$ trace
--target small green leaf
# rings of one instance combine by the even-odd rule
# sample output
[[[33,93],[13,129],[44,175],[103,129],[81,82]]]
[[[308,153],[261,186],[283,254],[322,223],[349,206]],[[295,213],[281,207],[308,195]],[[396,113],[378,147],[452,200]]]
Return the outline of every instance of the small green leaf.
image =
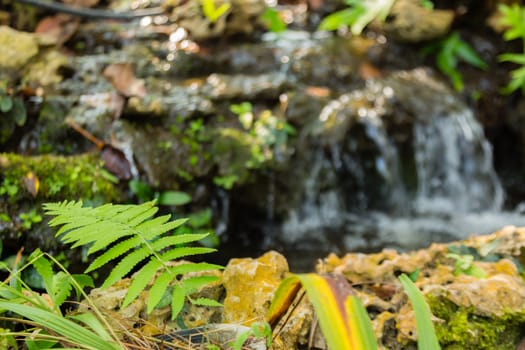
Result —
[[[13,100],[11,96],[4,95],[0,95],[0,111],[5,113],[9,111],[10,111],[13,106]]]
[[[142,181],[133,179],[132,181],[131,179],[128,185],[131,191],[142,201],[147,201],[152,199],[153,197],[153,192],[150,186],[143,182]]]
[[[10,110],[10,114],[13,118],[15,122],[18,126],[24,126],[27,120],[27,114],[26,109],[23,102],[20,98],[15,98],[12,103],[12,107]]]
[[[231,111],[236,114],[239,115],[246,113],[251,113],[252,111],[252,104],[249,102],[243,102],[239,104],[234,104],[230,105],[230,111]]]
[[[500,62],[511,62],[519,64],[525,65],[525,54],[506,53],[498,56]]]
[[[171,274],[170,271],[165,271],[156,278],[155,282],[150,289],[148,296],[147,307],[147,313],[149,314],[161,300],[171,281],[175,279],[176,275]]]
[[[191,299],[192,304],[196,305],[212,307],[223,307],[223,304],[215,300],[207,298],[201,298],[203,297],[192,300]]]
[[[276,33],[284,31],[287,27],[286,24],[281,17],[280,18],[279,12],[272,8],[268,7],[266,9],[261,16],[261,19],[265,26],[272,32]]]
[[[231,8],[231,4],[227,2],[222,4],[217,9],[215,2],[215,0],[201,0],[202,7],[203,13],[210,22],[214,23]]]
[[[184,289],[175,287],[176,288],[173,288],[172,298],[171,309],[171,319],[174,320],[178,315],[183,308],[184,306],[185,297],[185,293]]]
[[[407,276],[409,277],[411,281],[415,282],[419,278],[420,272],[420,270],[421,269],[417,268]]]
[[[465,42],[461,42],[456,48],[456,52],[457,56],[463,60],[471,65],[484,70],[488,69],[488,66],[486,62],[482,60],[473,48]]]
[[[336,30],[342,26],[347,26],[352,24],[356,22],[359,17],[364,13],[364,7],[359,7],[357,8],[351,8],[342,10],[331,14],[324,18],[319,25],[318,30],[330,31]]]
[[[210,224],[212,217],[212,212],[211,208],[207,208],[191,214],[188,219],[189,219],[187,224],[193,228],[200,228]]]
[[[184,205],[191,202],[191,196],[186,193],[177,191],[167,191],[160,193],[158,200],[159,204],[162,205],[168,205],[173,206]]]

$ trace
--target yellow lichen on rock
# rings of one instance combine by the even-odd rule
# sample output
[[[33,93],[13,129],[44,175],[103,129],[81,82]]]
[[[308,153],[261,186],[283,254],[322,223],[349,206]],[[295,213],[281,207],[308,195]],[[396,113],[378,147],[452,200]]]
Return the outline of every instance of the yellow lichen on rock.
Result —
[[[280,283],[288,271],[288,264],[284,256],[274,251],[270,251],[257,259],[246,258],[244,259],[234,259],[230,260],[223,273],[223,284],[226,291],[226,296],[224,302],[223,322],[242,324],[246,323],[250,324],[256,321],[260,321],[264,320],[274,294]]]
[[[39,48],[37,39],[33,34],[17,31],[7,26],[0,26],[0,46],[2,49],[2,55],[0,55],[0,70],[14,70],[21,69],[32,58],[37,55]]]

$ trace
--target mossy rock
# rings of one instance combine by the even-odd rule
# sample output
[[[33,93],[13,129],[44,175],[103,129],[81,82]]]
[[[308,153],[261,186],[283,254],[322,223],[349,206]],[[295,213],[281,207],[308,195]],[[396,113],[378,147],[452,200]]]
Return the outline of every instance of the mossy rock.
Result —
[[[525,312],[512,313],[506,314],[501,317],[486,317],[475,314],[472,308],[459,307],[447,299],[438,297],[427,296],[427,300],[434,316],[440,318],[444,322],[436,322],[434,324],[439,341],[443,349],[452,350],[452,349],[473,350],[490,350],[494,349],[507,350],[514,350],[522,335],[525,324]]]
[[[238,129],[232,128],[221,128],[216,130],[216,136],[212,148],[212,156],[214,161],[217,165],[219,170],[219,176],[235,176],[239,183],[245,183],[249,179],[250,169],[256,168],[262,165],[257,156],[260,152],[259,147],[251,135]]]
[[[15,203],[27,199],[39,201],[80,200],[95,200],[103,202],[119,201],[120,195],[118,188],[114,185],[117,179],[104,169],[102,162],[97,154],[93,153],[70,156],[55,156],[51,155],[35,156],[25,156],[7,153],[0,153],[0,202]]]

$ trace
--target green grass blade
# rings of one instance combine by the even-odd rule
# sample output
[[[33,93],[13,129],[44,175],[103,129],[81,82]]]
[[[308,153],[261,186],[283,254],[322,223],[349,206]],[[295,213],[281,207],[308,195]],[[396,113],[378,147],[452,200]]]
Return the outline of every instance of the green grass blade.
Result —
[[[107,341],[96,334],[81,326],[63,317],[47,311],[26,305],[8,302],[0,301],[0,309],[9,310],[31,320],[44,328],[49,329],[65,337],[73,343],[83,346],[87,349],[98,350],[121,350],[122,348],[115,343]]]
[[[437,339],[431,318],[431,312],[428,305],[425,300],[424,297],[420,291],[406,274],[402,274],[399,279],[406,293],[410,300],[413,307],[416,321],[418,349],[421,350],[440,350],[441,348]]]

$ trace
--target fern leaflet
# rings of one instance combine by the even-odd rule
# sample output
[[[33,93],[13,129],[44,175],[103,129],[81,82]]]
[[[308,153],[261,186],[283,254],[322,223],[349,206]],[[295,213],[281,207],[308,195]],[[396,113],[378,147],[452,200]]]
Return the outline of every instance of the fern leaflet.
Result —
[[[149,295],[147,305],[148,313],[156,307],[169,286],[173,284],[172,301],[172,317],[175,318],[182,308],[187,295],[215,279],[215,277],[197,279],[193,282],[178,282],[180,276],[186,273],[222,269],[222,266],[205,263],[190,263],[186,262],[173,266],[170,261],[188,256],[213,252],[216,249],[201,247],[188,247],[183,245],[204,239],[209,234],[191,234],[171,235],[169,232],[185,223],[187,219],[170,220],[169,215],[152,218],[158,210],[152,201],[137,205],[120,205],[106,204],[95,208],[82,206],[82,202],[66,201],[59,203],[48,203],[44,205],[46,213],[55,217],[49,222],[50,226],[61,226],[55,235],[63,241],[75,247],[89,245],[88,255],[104,250],[85,271],[89,272],[95,270],[115,260],[117,263],[103,283],[102,288],[108,287],[123,278],[139,265],[143,264],[133,276],[122,306],[126,307],[138,297],[142,291],[149,287]]]

